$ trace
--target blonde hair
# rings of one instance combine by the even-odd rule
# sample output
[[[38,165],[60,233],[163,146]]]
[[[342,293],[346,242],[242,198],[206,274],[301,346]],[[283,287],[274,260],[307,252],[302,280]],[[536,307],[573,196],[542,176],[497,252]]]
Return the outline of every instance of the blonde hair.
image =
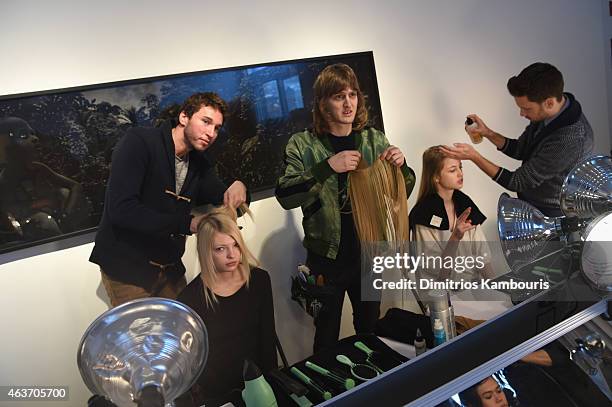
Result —
[[[368,112],[365,103],[365,98],[360,88],[356,75],[351,67],[342,63],[337,63],[326,67],[321,71],[317,77],[313,86],[314,97],[313,108],[313,118],[315,133],[318,135],[322,135],[329,131],[328,122],[322,108],[323,103],[329,98],[347,88],[350,88],[356,91],[358,98],[357,111],[353,122],[352,129],[356,131],[362,130],[368,122]]]
[[[417,200],[417,204],[425,197],[434,193],[437,193],[435,178],[440,175],[444,165],[444,160],[446,157],[439,146],[433,146],[429,148],[423,153],[422,162],[422,175]]]
[[[395,166],[385,160],[376,159],[370,167],[363,168],[364,159],[358,169],[349,173],[349,191],[354,221],[360,241],[371,243],[384,241],[402,244],[409,241],[407,194],[404,179],[399,167]]]
[[[248,286],[250,279],[250,267],[259,265],[258,261],[248,249],[245,243],[236,221],[237,217],[236,211],[230,208],[224,207],[216,208],[203,216],[198,225],[197,236],[197,247],[198,255],[201,271],[200,275],[204,285],[204,293],[206,304],[211,307],[219,301],[211,288],[218,282],[217,271],[212,257],[214,238],[215,233],[221,233],[226,234],[233,238],[240,250],[241,256],[239,261],[238,270],[242,278]],[[246,206],[241,209],[247,213],[251,214]]]

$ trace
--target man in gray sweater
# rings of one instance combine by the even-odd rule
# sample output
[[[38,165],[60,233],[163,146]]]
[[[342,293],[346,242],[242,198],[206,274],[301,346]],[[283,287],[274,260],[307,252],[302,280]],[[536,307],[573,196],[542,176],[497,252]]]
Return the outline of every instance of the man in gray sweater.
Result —
[[[513,76],[508,80],[507,87],[520,111],[520,115],[531,121],[518,139],[509,139],[490,129],[481,118],[474,114],[467,115],[475,124],[465,126],[472,139],[485,138],[492,142],[499,150],[508,156],[522,161],[522,165],[514,171],[500,167],[485,158],[469,144],[461,143],[443,147],[446,154],[453,158],[472,161],[484,172],[500,185],[511,191],[517,192],[518,198],[530,203],[539,209],[547,216],[561,216],[559,197],[562,185],[566,176],[578,162],[591,155],[593,148],[593,131],[582,111],[581,106],[572,94],[563,92],[564,83],[561,72],[551,64],[538,62],[528,66],[517,76]]]

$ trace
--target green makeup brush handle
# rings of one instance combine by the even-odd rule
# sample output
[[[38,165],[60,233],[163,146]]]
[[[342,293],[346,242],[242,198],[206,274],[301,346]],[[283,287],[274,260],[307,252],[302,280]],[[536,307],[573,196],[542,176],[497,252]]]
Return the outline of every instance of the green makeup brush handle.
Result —
[[[367,354],[368,357],[372,355],[375,352],[362,342],[360,341],[358,341],[354,343],[354,345],[355,347]]]
[[[384,371],[375,364],[370,358],[374,355],[375,351],[371,349],[361,341],[354,342],[354,346],[358,349],[362,351],[367,354],[366,360],[366,364],[367,364],[373,368],[379,373],[384,373]]]
[[[355,381],[350,378],[343,378],[324,368],[314,363],[307,361],[305,364],[308,368],[327,377],[335,382],[344,386],[347,391],[355,386]]]
[[[315,383],[312,379],[295,367],[292,367],[290,370],[292,374],[293,374],[302,381],[306,384],[311,386],[315,390],[317,391],[324,400],[328,400],[332,398],[332,394],[328,391],[323,390],[322,388]]]

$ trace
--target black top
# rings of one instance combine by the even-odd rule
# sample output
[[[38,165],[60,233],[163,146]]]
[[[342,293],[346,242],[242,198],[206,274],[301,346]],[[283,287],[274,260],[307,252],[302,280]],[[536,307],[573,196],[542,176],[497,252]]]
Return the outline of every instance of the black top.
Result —
[[[204,371],[191,390],[191,394],[197,406],[202,404],[211,405],[222,405],[232,397],[227,394],[244,388],[242,373],[245,358],[251,359],[264,373],[277,367],[277,360],[274,336],[275,332],[273,303],[270,278],[267,272],[258,268],[252,268],[248,288],[245,284],[233,295],[226,297],[217,296],[218,302],[211,308],[205,302],[203,282],[199,275],[182,291],[177,300],[191,307],[203,320],[208,331],[209,353]]]
[[[338,252],[336,259],[337,262],[343,264],[354,264],[359,257],[356,253],[360,253],[360,246],[355,227],[348,188],[348,172],[338,174],[338,195],[341,218],[341,235]],[[327,135],[335,154],[348,150],[356,150],[356,134],[353,130],[348,136],[336,136],[332,134]]]
[[[414,207],[410,212],[409,221],[412,230],[416,225],[420,225],[439,230],[449,230],[450,225],[444,203],[443,199],[435,192],[422,198]],[[459,190],[455,190],[452,195],[456,216],[459,217],[468,207],[472,208],[468,219],[472,221],[472,225],[481,225],[486,219],[486,218],[469,196]],[[439,226],[435,226],[430,223],[433,215],[442,219]]]

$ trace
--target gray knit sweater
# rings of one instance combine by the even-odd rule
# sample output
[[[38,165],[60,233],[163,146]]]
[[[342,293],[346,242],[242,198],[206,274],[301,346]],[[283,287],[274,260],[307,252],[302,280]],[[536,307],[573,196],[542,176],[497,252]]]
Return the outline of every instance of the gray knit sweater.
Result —
[[[518,198],[530,203],[535,206],[548,216],[561,216],[560,203],[560,194],[562,185],[566,176],[576,164],[592,154],[593,146],[593,130],[583,113],[579,103],[572,94],[564,93],[570,105],[557,117],[545,126],[543,121],[530,123],[518,139],[506,139],[505,143],[500,150],[508,156],[522,161],[522,165],[513,172],[502,167],[493,178],[498,184],[509,190],[517,192]]]

